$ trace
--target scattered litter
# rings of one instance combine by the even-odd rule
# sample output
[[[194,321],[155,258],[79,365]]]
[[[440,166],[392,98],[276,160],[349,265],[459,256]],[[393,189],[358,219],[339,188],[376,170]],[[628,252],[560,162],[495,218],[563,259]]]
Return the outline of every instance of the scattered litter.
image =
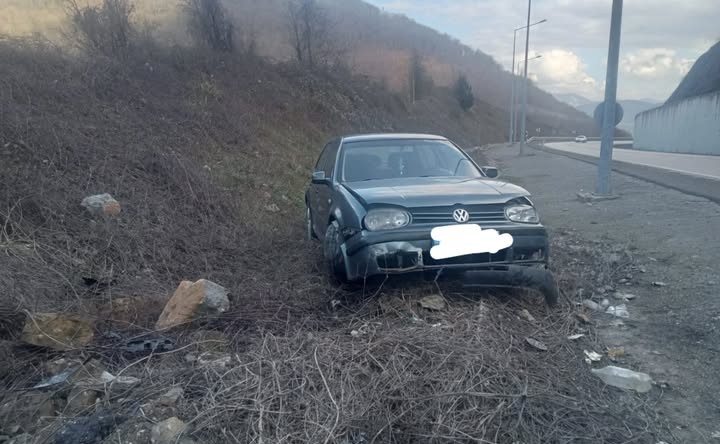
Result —
[[[120,350],[131,353],[139,353],[160,352],[172,350],[174,347],[174,342],[168,338],[154,338],[148,339],[131,341],[123,345],[119,346]]]
[[[600,304],[599,304],[602,309],[608,309],[606,308],[610,305],[610,301],[606,298],[601,301]]]
[[[431,327],[436,328],[441,327],[442,325],[442,323],[434,323],[436,324],[432,324]]]
[[[531,322],[535,322],[535,318],[531,315],[527,309],[523,309],[518,312],[520,317],[527,320]]]
[[[603,309],[600,305],[593,301],[589,299],[585,299],[584,301],[583,299],[582,305],[591,310],[596,311],[600,311]]]
[[[586,361],[588,360],[592,362],[598,362],[602,359],[602,355],[596,352],[592,351],[584,350],[584,353],[586,357]]]
[[[716,431],[711,434],[712,439],[713,438],[720,439],[720,431]]]
[[[418,301],[419,305],[424,308],[431,310],[440,311],[446,308],[446,303],[444,298],[439,295],[435,294],[433,295],[425,296]]]
[[[615,359],[619,357],[624,355],[625,353],[624,347],[609,347],[607,353],[608,357],[614,360]]]
[[[608,366],[601,369],[592,369],[591,372],[597,376],[607,384],[618,388],[625,389],[634,390],[638,392],[643,393],[650,391],[652,387],[652,379],[648,374],[637,372],[628,369],[612,366]]]
[[[280,207],[276,204],[274,203],[272,203],[264,206],[265,210],[269,212],[276,213],[280,211]]]
[[[543,351],[547,351],[548,349],[547,345],[539,341],[529,337],[525,338],[528,344],[537,349]]]
[[[60,384],[67,381],[69,377],[73,375],[79,368],[75,367],[64,371],[45,380],[32,387],[33,389],[37,389],[49,387],[55,385]]]
[[[625,304],[620,304],[620,305],[608,307],[605,313],[615,315],[613,316],[624,318],[628,318],[630,317],[629,313]]]
[[[658,287],[665,287],[668,285],[664,282],[660,281],[656,281],[652,282],[652,285]]]
[[[360,335],[360,332],[356,330],[352,330],[350,333],[351,336],[356,337]]]
[[[577,333],[579,334],[575,334],[568,336],[569,341],[570,340],[576,340],[581,338],[585,336],[585,334],[581,333]]]

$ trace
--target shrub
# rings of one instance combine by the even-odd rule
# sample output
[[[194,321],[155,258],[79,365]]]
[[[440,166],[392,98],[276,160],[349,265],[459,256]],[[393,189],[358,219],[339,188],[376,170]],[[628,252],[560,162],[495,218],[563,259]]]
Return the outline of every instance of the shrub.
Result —
[[[67,0],[66,4],[72,27],[72,36],[80,48],[92,54],[101,54],[108,57],[124,59],[130,54],[134,37],[136,33],[131,22],[131,16],[133,12],[133,5],[127,0],[103,0],[102,5],[80,7],[75,0]]]
[[[465,76],[466,75],[461,74],[456,81],[454,88],[454,94],[461,108],[465,111],[469,110],[474,104],[474,97],[471,85],[470,85]]]
[[[188,15],[188,28],[191,36],[199,46],[206,46],[215,51],[230,52],[234,51],[234,26],[220,0],[185,0],[185,9]]]

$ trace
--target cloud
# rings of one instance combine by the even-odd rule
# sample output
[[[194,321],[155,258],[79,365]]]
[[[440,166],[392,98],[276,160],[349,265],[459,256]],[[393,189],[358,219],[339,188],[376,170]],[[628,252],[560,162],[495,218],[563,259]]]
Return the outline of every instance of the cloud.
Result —
[[[632,52],[626,53],[622,60],[620,65],[623,72],[639,77],[650,78],[659,78],[667,76],[676,77],[680,77],[686,74],[692,66],[694,60],[683,58],[679,58],[675,50],[664,48],[644,48]]]
[[[562,49],[551,49],[542,53],[542,58],[530,61],[529,66],[530,77],[536,82],[553,93],[575,93],[579,92],[588,98],[595,99],[601,96],[600,82],[587,72],[587,68],[579,56],[572,52]]]

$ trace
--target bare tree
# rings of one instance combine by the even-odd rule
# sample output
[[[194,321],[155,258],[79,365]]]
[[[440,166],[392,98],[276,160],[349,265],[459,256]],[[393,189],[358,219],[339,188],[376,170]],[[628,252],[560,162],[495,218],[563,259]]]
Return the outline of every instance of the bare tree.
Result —
[[[428,74],[423,64],[422,57],[418,51],[414,50],[409,60],[408,73],[408,81],[411,103],[414,103],[416,100],[429,92],[432,86],[432,79]]]
[[[80,47],[90,53],[97,53],[116,58],[126,58],[130,52],[135,31],[131,22],[133,7],[129,0],[103,0],[102,5],[80,7],[75,0],[66,0],[66,8],[72,27],[72,35]]]
[[[317,0],[291,0],[288,4],[288,20],[291,42],[298,62],[312,68],[319,64],[326,64],[339,55],[332,41],[331,30],[331,23],[324,9],[318,4]]]
[[[193,39],[200,45],[206,46],[216,51],[231,52],[234,50],[234,26],[220,0],[185,0],[185,7],[188,17],[188,29]]]

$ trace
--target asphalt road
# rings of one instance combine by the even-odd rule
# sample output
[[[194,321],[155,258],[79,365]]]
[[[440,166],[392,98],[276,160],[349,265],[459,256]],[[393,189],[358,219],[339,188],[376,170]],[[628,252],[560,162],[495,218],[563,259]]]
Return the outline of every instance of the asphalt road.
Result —
[[[712,179],[720,181],[720,156],[699,155],[656,152],[613,148],[613,159],[618,161],[655,168],[664,169],[687,175]],[[555,142],[545,144],[547,148],[598,158],[600,149],[600,142],[577,143],[573,142]]]

